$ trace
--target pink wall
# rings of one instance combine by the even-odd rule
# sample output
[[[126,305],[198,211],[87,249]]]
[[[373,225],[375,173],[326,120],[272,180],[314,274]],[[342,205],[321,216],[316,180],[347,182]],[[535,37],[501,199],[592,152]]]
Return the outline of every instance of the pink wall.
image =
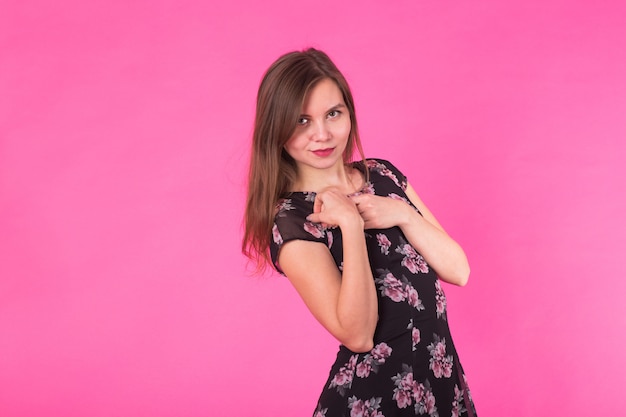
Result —
[[[327,50],[344,72],[354,88],[367,155],[393,160],[452,234],[467,250],[473,269],[467,288],[449,288],[451,325],[481,416],[619,416],[626,364],[625,180],[626,176],[626,8],[623,1],[476,1],[472,2],[388,1],[257,2],[153,1],[8,1],[3,2],[0,20],[0,415],[14,417],[55,416],[301,416],[310,414],[335,352],[336,344],[310,316],[285,279],[248,277],[239,247],[245,168],[257,85],[265,68],[281,53],[311,45]]]

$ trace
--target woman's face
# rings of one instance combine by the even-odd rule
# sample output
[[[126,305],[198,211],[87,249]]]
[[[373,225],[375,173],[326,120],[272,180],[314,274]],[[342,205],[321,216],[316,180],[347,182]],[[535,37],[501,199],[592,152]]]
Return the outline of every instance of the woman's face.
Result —
[[[305,98],[295,131],[284,147],[286,151],[296,162],[300,173],[310,168],[317,169],[326,169],[343,163],[343,153],[349,140],[351,129],[351,124],[349,112],[344,102],[342,94],[335,82],[330,79],[323,79],[312,88]]]

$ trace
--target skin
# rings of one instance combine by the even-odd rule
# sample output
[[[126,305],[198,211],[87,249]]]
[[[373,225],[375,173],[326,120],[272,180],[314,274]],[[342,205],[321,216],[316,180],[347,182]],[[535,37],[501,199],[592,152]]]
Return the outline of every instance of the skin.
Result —
[[[292,191],[314,191],[332,187],[349,191],[353,188],[350,184],[352,178],[344,166],[342,156],[350,137],[351,125],[349,114],[340,91],[334,82],[329,79],[324,79],[316,84],[305,98],[302,109],[295,132],[285,145],[285,149],[296,162],[297,168],[297,179]],[[332,150],[331,154],[321,156],[314,153],[321,150]]]
[[[465,285],[469,275],[469,267],[463,250],[444,230],[409,184],[405,193],[414,205],[420,209],[422,216],[405,202],[389,198],[367,194],[348,196],[363,187],[364,179],[360,171],[344,166],[342,154],[350,137],[350,119],[340,91],[332,80],[325,79],[313,87],[305,99],[296,131],[284,147],[297,163],[297,179],[292,191],[313,191],[317,193],[313,213],[308,220],[341,228],[343,240],[343,272],[339,271],[326,245],[315,242],[296,240],[286,243],[280,251],[278,261],[286,275],[316,319],[347,348],[355,352],[367,352],[373,348],[373,337],[378,319],[376,289],[371,271],[366,247],[364,229],[400,227],[409,241],[435,270],[442,280],[458,285]]]

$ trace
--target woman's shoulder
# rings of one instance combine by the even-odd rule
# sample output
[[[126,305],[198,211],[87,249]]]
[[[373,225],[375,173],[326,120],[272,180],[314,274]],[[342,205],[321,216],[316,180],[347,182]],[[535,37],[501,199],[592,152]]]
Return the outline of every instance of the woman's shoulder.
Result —
[[[315,197],[315,193],[309,192],[291,192],[278,201],[275,207],[275,223],[281,224],[294,223],[298,223],[302,224],[306,221],[306,217],[313,212],[313,208]]]
[[[276,212],[272,229],[272,239],[270,243],[270,250],[273,262],[277,262],[278,252],[281,246],[285,243],[292,240],[301,240],[319,242],[330,245],[332,236],[328,236],[326,229],[321,225],[307,220],[307,216],[313,212],[314,193],[308,193],[294,192],[279,201],[276,207]]]
[[[394,164],[388,160],[383,158],[368,158],[364,160],[368,169],[371,170],[378,171],[376,170],[388,169],[396,171],[398,170]]]
[[[372,175],[376,175],[380,177],[392,180],[395,184],[403,190],[405,190],[407,186],[407,180],[405,175],[392,163],[386,159],[378,158],[368,158],[364,161],[371,178]]]

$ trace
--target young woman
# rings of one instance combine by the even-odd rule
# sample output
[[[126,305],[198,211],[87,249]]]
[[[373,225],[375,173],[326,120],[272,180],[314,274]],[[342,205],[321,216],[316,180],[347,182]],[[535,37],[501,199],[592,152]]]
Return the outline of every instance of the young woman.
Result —
[[[470,269],[464,251],[445,231],[398,169],[388,161],[364,158],[357,127],[353,98],[346,80],[326,54],[314,49],[282,55],[266,72],[259,89],[250,165],[243,252],[262,266],[270,263],[292,283],[313,315],[342,344],[313,416],[476,416],[464,373],[451,338],[446,315],[446,300],[439,279],[457,285],[466,285]],[[352,161],[356,152],[361,160]]]

